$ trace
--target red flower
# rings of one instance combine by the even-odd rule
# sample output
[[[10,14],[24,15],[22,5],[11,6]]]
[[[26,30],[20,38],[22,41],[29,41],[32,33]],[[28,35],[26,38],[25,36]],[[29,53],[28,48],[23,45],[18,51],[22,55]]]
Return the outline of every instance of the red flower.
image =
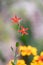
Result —
[[[26,34],[27,35],[29,33],[25,32],[29,29],[27,28],[23,28],[25,27],[21,26],[21,30],[19,30],[17,31],[23,34],[21,35],[25,35]]]
[[[19,23],[21,19],[22,18],[20,18],[16,16],[15,16],[12,18],[10,19],[15,23]]]

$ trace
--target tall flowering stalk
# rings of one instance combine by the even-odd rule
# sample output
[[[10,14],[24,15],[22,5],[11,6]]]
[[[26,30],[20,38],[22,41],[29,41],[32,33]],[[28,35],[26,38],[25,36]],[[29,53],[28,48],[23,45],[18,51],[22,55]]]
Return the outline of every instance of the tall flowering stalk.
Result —
[[[27,30],[29,29],[24,27],[25,26],[20,26],[20,22],[22,19],[16,16],[15,16],[12,18],[11,19],[14,23],[15,25],[15,23],[18,24],[19,27],[17,27],[22,29],[19,30],[18,28],[18,32],[22,34],[23,35],[28,35]]]
[[[43,65],[43,53],[42,51],[40,55],[41,56],[37,55],[37,48],[34,47],[30,45],[26,46],[24,45],[20,45],[20,43],[18,42],[16,42],[16,49],[14,54],[14,50],[11,46],[12,51],[14,55],[14,59],[10,60],[8,64],[6,65],[27,65],[24,59],[20,59],[18,58],[20,55],[24,57],[25,56],[29,57],[30,56],[32,55],[33,57],[33,59],[31,63],[30,64],[31,65]],[[26,28],[22,25],[21,27],[20,24],[21,18],[20,18],[16,16],[15,16],[12,18],[11,19],[14,23],[15,25],[15,23],[20,25],[18,25],[19,27],[19,28],[17,32],[20,33],[21,33],[22,37],[24,35],[28,35],[28,32],[29,28]],[[28,64],[28,65],[29,65],[29,64]]]

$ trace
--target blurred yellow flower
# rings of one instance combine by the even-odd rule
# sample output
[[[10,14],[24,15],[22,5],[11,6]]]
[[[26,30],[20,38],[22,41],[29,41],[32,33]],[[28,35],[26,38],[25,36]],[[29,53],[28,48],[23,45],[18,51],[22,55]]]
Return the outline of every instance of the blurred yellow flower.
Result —
[[[33,55],[37,55],[37,49],[34,47],[33,46],[31,50]]]
[[[42,57],[43,53],[43,52],[41,52],[40,54]]]
[[[26,65],[24,60],[17,60],[17,61],[16,65]],[[14,62],[14,60],[10,60],[8,64],[6,65],[12,65],[12,62]]]
[[[21,55],[23,56],[27,55],[26,54],[27,47],[25,46],[20,46],[19,49]]]
[[[27,55],[28,56],[32,54],[33,55],[37,55],[37,49],[35,47],[29,46],[20,46],[19,49],[20,54],[23,56]]]
[[[27,46],[26,56],[27,54],[28,56],[32,54],[32,50],[31,52],[32,48],[31,46]]]
[[[43,62],[33,62],[29,65],[43,65]]]
[[[18,60],[16,65],[26,65],[24,60]]]
[[[10,60],[8,64],[6,65],[12,65],[12,62],[14,62],[14,60]]]
[[[35,56],[32,61],[30,65],[43,65],[43,52],[41,52],[40,55]]]

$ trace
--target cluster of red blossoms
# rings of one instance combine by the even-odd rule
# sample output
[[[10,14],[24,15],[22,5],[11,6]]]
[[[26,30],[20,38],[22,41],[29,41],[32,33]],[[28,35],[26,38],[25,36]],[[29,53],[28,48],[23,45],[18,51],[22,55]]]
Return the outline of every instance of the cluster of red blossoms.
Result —
[[[20,26],[21,30],[18,30],[18,32],[19,32],[23,35],[28,35],[27,30],[29,29],[24,27],[25,26]],[[11,19],[14,23],[19,24],[22,19],[16,16],[15,16],[12,18]]]

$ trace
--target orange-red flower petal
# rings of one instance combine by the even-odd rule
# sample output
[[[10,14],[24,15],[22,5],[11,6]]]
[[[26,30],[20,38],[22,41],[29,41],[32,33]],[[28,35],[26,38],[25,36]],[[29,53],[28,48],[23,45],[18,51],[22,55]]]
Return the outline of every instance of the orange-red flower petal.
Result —
[[[21,19],[22,18],[20,18],[16,16],[15,16],[12,18],[10,19],[15,23],[19,23]]]
[[[28,33],[27,32],[28,28],[23,28],[25,27],[21,26],[21,30],[19,30],[17,31],[23,34],[21,35],[27,35]]]

